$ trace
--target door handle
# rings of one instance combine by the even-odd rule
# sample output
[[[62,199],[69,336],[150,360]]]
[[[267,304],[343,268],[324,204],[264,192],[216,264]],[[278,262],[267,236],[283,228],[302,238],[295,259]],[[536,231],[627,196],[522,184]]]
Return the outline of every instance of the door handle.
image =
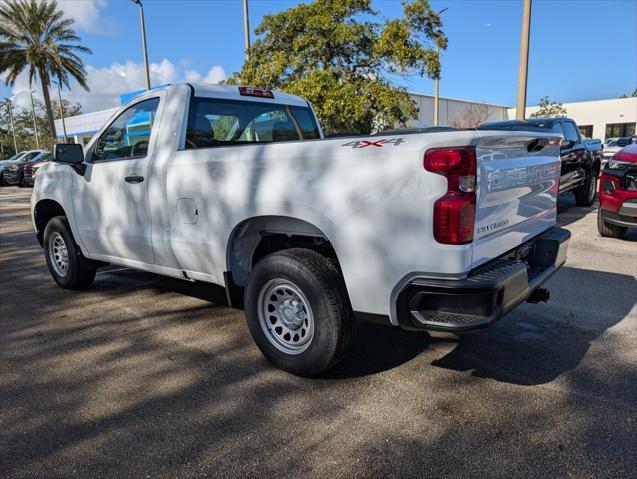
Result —
[[[125,177],[125,181],[129,183],[134,184],[138,183],[143,182],[144,178],[143,176],[131,175],[133,176],[127,176]]]

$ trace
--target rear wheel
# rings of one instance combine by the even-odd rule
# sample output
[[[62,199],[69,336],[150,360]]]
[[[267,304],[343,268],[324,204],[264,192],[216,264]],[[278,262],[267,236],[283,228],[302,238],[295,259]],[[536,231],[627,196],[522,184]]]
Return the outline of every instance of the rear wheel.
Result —
[[[611,224],[604,221],[602,215],[602,209],[600,208],[598,209],[597,224],[599,233],[602,237],[615,238],[621,238],[627,233],[627,228]]]
[[[587,175],[584,183],[575,189],[574,192],[576,203],[579,206],[591,206],[594,201],[597,189],[597,175],[595,171],[591,170]]]
[[[68,289],[83,289],[88,287],[93,281],[97,270],[93,268],[88,268],[82,264],[79,248],[74,241],[67,220],[65,216],[58,216],[51,219],[47,224],[44,232],[43,243],[47,265],[51,275],[58,285]]]
[[[336,267],[326,258],[311,250],[296,248],[270,254],[257,263],[250,274],[244,297],[245,312],[248,326],[255,342],[264,355],[275,365],[289,372],[302,376],[315,376],[328,370],[344,357],[351,342],[355,322],[342,276]]]

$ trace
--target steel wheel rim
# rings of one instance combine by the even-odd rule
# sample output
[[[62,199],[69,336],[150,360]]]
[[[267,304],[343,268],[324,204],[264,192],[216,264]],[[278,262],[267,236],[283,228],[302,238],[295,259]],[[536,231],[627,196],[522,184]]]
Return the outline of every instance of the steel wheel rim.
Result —
[[[257,303],[257,311],[260,327],[270,343],[281,352],[292,355],[300,354],[309,348],[314,334],[315,326],[313,315],[309,302],[304,294],[293,282],[280,278],[269,280],[261,289]]]
[[[49,241],[49,256],[50,262],[56,274],[62,277],[68,273],[69,265],[68,249],[63,237],[57,232],[53,232]]]

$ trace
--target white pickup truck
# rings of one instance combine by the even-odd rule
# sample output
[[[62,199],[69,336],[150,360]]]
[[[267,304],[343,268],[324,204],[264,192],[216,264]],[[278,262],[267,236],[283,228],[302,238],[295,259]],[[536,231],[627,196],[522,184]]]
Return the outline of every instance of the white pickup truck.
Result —
[[[224,288],[229,306],[244,308],[250,332],[261,351],[274,364],[295,374],[311,376],[325,372],[345,355],[359,319],[381,322],[405,328],[463,332],[488,326],[522,302],[546,301],[549,292],[540,287],[565,262],[570,232],[555,226],[560,170],[560,136],[551,131],[439,130],[402,131],[370,136],[326,139],[307,100],[281,92],[244,87],[178,84],[147,92],[124,105],[84,148],[75,144],[55,145],[54,160],[39,170],[32,198],[32,221],[53,279],[64,288],[78,289],[91,285],[98,267],[112,263]]]

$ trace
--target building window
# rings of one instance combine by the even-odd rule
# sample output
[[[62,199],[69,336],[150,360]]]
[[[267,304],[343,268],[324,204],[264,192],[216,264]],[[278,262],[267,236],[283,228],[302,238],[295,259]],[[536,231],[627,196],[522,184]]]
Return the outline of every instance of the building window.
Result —
[[[593,130],[593,125],[580,125],[578,126],[581,136],[587,138],[592,138]]]
[[[636,130],[636,123],[617,123],[615,124],[607,124],[605,137],[608,138],[625,137],[634,135]]]

